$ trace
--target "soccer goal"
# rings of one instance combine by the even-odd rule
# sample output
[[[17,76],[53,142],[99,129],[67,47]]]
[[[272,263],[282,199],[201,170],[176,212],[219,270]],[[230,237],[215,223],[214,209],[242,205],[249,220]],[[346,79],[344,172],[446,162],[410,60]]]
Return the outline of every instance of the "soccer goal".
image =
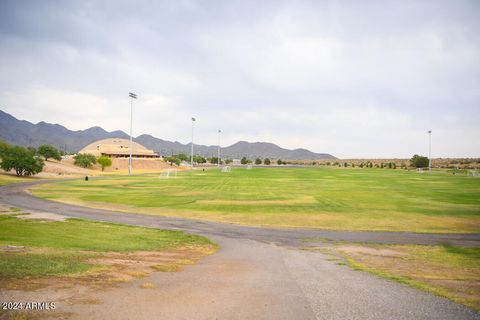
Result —
[[[476,169],[472,169],[474,170],[469,170],[468,173],[469,176],[478,177],[479,175],[478,170]]]
[[[226,166],[222,167],[222,172],[231,172],[231,167],[229,166]]]
[[[246,166],[248,167],[245,169],[250,170],[252,169],[252,165],[250,164]]]
[[[170,169],[162,170],[160,174],[159,179],[163,179],[176,178],[177,176],[177,169],[174,168]]]

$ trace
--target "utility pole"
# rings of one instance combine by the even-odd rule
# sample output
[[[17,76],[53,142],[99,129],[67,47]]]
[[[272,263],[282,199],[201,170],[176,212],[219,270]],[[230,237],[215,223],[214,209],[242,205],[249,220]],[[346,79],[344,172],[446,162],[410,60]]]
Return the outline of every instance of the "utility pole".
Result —
[[[130,135],[130,142],[129,153],[130,151],[129,158],[129,175],[133,174],[132,173],[132,151],[133,145],[132,141],[133,127],[133,99],[137,99],[137,95],[133,93],[131,93],[130,91],[129,96],[131,99],[131,108]]]
[[[191,118],[192,122],[192,132],[191,149],[191,168],[193,168],[193,160],[194,144],[194,122],[197,120],[193,117]]]
[[[217,166],[219,167],[221,162],[220,155],[220,136],[222,132],[219,128],[218,133],[218,147],[217,162]]]

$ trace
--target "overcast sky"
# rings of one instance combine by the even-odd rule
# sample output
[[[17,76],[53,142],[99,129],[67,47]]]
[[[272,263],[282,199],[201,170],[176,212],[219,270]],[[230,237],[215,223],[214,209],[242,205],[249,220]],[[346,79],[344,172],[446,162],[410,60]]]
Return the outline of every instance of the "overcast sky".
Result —
[[[428,154],[428,130],[432,130],[432,157],[480,157],[480,1],[248,1],[15,1],[0,0],[0,109],[18,118],[34,122],[44,121],[61,124],[74,131],[97,125],[109,131],[120,129],[129,132],[130,110],[129,91],[137,93],[139,98],[134,104],[134,136],[146,133],[165,139],[190,143],[191,116],[197,117],[195,143],[217,145],[217,130],[222,129],[222,145],[229,145],[239,140],[272,142],[287,148],[307,148],[316,152],[327,152],[341,158],[372,157],[410,157],[415,153]]]

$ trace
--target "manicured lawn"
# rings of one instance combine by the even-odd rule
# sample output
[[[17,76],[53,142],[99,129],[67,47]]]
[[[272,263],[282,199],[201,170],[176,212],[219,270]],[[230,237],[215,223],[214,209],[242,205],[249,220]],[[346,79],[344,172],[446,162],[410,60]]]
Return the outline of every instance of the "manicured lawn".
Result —
[[[223,173],[216,169],[179,173],[177,179],[159,179],[158,175],[123,177],[114,177],[86,182],[81,180],[44,185],[32,190],[35,195],[54,200],[122,211],[185,217],[251,225],[336,229],[341,230],[372,230],[434,232],[480,232],[480,178],[449,174],[445,172],[419,173],[413,171],[380,169],[347,169],[319,167],[313,168],[254,168],[250,170],[234,167],[230,173]]]
[[[14,175],[2,173],[0,173],[0,186],[5,185],[12,183],[22,182],[31,181],[38,178],[32,177],[18,177]]]
[[[34,220],[25,220],[6,215],[0,215],[0,274],[0,278],[19,278],[31,276],[60,275],[72,274],[86,271],[96,266],[85,261],[89,258],[99,256],[107,252],[114,252],[125,253],[139,251],[162,251],[185,247],[215,246],[207,238],[176,231],[170,231],[99,222],[93,222],[75,219],[53,222],[45,222]],[[13,246],[20,248],[19,252],[12,252],[8,246]]]

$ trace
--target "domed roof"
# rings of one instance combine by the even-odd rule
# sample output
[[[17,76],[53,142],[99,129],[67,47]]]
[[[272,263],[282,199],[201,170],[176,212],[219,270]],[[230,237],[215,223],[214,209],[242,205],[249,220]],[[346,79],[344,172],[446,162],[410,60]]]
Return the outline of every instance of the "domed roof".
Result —
[[[125,156],[130,154],[130,141],[126,139],[116,138],[110,138],[96,141],[84,147],[79,153],[88,153],[92,154],[96,156],[105,155],[112,155]],[[148,149],[142,145],[136,142],[132,142],[132,154],[139,156],[158,156],[153,150]]]

